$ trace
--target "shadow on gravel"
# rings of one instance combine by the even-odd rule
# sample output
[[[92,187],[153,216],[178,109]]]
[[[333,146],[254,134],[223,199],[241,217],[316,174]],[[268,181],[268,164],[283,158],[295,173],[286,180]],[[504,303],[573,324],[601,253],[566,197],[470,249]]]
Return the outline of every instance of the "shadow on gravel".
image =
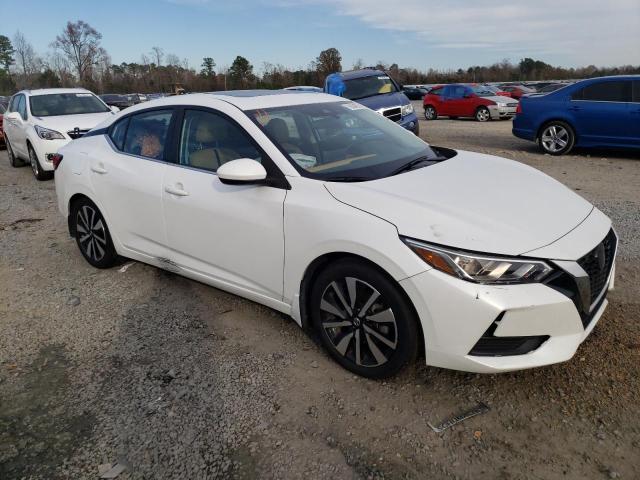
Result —
[[[68,384],[67,371],[69,364],[64,347],[59,345],[51,345],[41,349],[38,356],[27,372],[20,377],[20,382],[15,390],[3,384],[0,402],[0,478],[51,478],[56,470],[65,459],[70,457],[75,448],[88,438],[92,430],[93,418],[85,412],[79,413],[70,411],[65,405],[65,395]]]

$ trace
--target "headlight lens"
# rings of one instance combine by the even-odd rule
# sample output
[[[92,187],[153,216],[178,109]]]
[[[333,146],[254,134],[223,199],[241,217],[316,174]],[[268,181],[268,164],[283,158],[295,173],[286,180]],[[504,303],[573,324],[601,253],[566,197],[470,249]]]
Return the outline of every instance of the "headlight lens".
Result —
[[[496,102],[496,105],[499,107],[506,107],[507,105],[506,103]]]
[[[479,254],[472,254],[434,246],[410,239],[404,238],[402,240],[422,259],[432,267],[445,273],[468,281],[485,284],[524,283],[533,283],[540,282],[554,270],[543,261],[525,259],[492,257]]]
[[[46,140],[65,139],[65,137],[59,132],[36,125],[34,128],[39,137]]]
[[[414,112],[414,109],[412,104],[407,104],[409,105],[403,105],[401,108],[401,114],[403,117],[408,115]]]

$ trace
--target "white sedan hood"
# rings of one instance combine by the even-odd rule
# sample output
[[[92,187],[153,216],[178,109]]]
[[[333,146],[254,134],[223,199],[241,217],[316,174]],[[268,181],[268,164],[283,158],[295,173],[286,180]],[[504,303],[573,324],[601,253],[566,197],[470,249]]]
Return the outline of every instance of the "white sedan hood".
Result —
[[[505,96],[501,96],[495,95],[497,96],[493,96],[481,97],[490,100],[496,103],[503,103],[509,105],[516,105],[518,104],[518,100]]]
[[[94,129],[93,128],[107,119],[113,118],[113,112],[107,112],[73,115],[52,116],[42,117],[34,117],[34,124],[47,128],[52,129],[65,134],[69,131],[73,131],[76,127],[82,130]]]
[[[515,161],[471,152],[459,151],[455,157],[434,165],[378,180],[360,183],[347,183],[329,182],[325,184],[330,193],[339,201],[375,215],[394,224],[401,235],[433,243],[474,251],[510,255],[520,255],[549,244],[565,235],[581,223],[593,209],[592,205],[559,182],[537,170]]]

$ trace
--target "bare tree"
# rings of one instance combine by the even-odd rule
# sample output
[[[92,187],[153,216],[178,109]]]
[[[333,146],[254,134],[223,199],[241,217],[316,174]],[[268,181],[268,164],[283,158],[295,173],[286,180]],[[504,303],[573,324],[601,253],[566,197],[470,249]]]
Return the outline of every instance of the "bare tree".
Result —
[[[14,36],[13,42],[15,50],[16,61],[16,65],[21,71],[26,81],[28,76],[37,72],[38,72],[42,64],[41,60],[38,57],[33,47],[23,34],[18,30]]]
[[[105,50],[100,46],[102,35],[87,23],[81,20],[74,22],[68,22],[61,35],[57,36],[55,41],[50,46],[61,51],[65,55],[77,74],[79,82],[83,82],[91,71],[95,63],[105,54]]]
[[[163,49],[157,46],[155,46],[151,48],[150,56],[152,60],[156,65],[157,66],[161,66],[165,54]]]
[[[170,53],[166,55],[166,65],[169,66],[180,66],[180,60],[178,56]]]

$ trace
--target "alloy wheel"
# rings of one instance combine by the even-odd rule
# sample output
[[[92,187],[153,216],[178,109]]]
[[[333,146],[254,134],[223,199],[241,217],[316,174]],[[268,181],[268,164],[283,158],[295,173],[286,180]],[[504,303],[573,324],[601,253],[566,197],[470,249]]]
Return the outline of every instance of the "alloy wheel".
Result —
[[[11,166],[15,166],[16,165],[16,161],[15,156],[10,143],[6,138],[5,141],[7,149],[7,154],[9,162]]]
[[[490,113],[489,112],[486,108],[481,108],[477,111],[476,115],[476,119],[481,122],[483,122],[488,121],[490,117]]]
[[[352,277],[347,277],[332,282],[324,289],[320,304],[320,319],[321,327],[336,351],[342,356],[361,367],[377,367],[388,362],[398,345],[398,330],[395,314],[378,290],[365,281]]]
[[[563,126],[557,125],[549,125],[543,132],[541,136],[541,142],[545,150],[551,153],[558,153],[566,147],[570,140],[569,132]]]
[[[425,119],[429,120],[433,120],[435,117],[435,109],[432,107],[427,107],[424,112]]]
[[[107,235],[104,223],[100,215],[95,209],[88,205],[84,205],[77,211],[76,222],[76,227],[78,234],[78,240],[80,247],[87,256],[95,262],[99,262],[105,255],[107,244]]]

